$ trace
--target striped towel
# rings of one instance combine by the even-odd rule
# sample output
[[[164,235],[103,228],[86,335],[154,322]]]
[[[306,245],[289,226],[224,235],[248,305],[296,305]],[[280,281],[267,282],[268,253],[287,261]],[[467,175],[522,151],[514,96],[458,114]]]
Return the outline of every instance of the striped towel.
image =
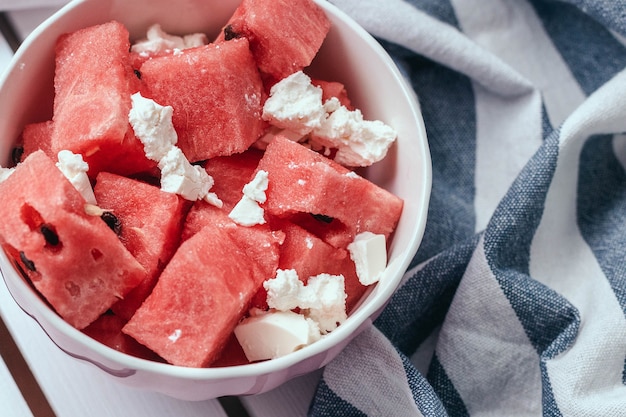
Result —
[[[324,371],[309,410],[309,416],[626,416],[626,71],[626,1],[619,0],[331,0],[379,39],[411,82],[419,98],[433,156],[433,191],[424,240],[392,301],[372,327],[356,338]]]

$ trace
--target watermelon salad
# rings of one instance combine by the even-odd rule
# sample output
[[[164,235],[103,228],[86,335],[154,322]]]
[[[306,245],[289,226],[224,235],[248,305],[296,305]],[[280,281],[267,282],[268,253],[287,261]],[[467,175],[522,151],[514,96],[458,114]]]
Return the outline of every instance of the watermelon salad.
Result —
[[[0,244],[19,272],[63,319],[89,336],[113,348],[138,357],[189,367],[226,366],[276,358],[319,340],[342,323],[386,267],[386,248],[401,215],[404,201],[356,173],[382,159],[396,138],[394,129],[380,121],[366,120],[350,101],[348,91],[338,81],[314,79],[305,74],[331,27],[324,11],[311,0],[244,0],[214,40],[201,33],[172,35],[155,24],[146,29],[146,38],[131,42],[127,28],[115,20],[62,35],[56,42],[53,117],[26,125],[14,149],[14,166],[0,169]]]

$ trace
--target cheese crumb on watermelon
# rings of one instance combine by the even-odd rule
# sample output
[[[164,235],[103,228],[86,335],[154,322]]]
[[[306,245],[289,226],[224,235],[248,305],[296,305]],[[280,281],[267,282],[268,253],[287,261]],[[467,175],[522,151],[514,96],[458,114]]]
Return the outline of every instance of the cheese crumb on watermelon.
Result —
[[[264,216],[264,210],[258,205],[266,201],[265,191],[268,186],[268,172],[259,169],[253,179],[243,187],[243,194],[241,199],[229,213],[229,217],[238,224],[245,226],[252,226],[266,223]]]
[[[83,160],[82,155],[74,153],[68,150],[63,150],[58,153],[58,161],[56,165],[65,176],[80,193],[85,199],[88,204],[96,205],[97,204],[91,183],[87,174],[89,170],[89,165]]]
[[[307,75],[300,71],[281,80],[272,87],[263,108],[263,118],[274,126],[303,136],[311,135],[303,140],[315,149],[335,149],[334,160],[343,165],[354,167],[365,167],[382,160],[397,137],[397,133],[393,128],[378,120],[365,120],[359,109],[350,110],[334,96],[322,103],[322,88],[315,86]]]
[[[173,110],[171,106],[163,106],[150,99],[144,98],[140,93],[136,93],[131,96],[132,104],[128,117],[135,133],[143,145],[147,157],[158,162],[158,166],[161,171],[161,189],[164,191],[179,194],[188,200],[194,201],[202,199],[218,207],[222,206],[220,199],[213,193],[209,192],[213,184],[213,179],[202,166],[192,165],[180,149],[176,146],[177,140],[177,134],[172,123]]]
[[[287,311],[299,308],[305,316],[315,321],[318,325],[322,334],[326,334],[334,329],[347,318],[345,302],[347,295],[345,291],[344,277],[340,275],[321,274],[309,278],[306,285],[300,280],[295,270],[278,270],[275,277],[265,281],[263,285],[267,292],[267,300],[269,307],[281,311]]]

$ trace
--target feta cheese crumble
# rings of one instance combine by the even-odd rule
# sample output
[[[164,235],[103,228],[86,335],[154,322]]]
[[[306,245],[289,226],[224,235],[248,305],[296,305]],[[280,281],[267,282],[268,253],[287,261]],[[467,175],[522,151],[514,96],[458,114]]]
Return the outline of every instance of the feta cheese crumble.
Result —
[[[360,233],[356,236],[352,243],[349,244],[347,248],[355,265],[358,278],[361,284],[367,286],[378,282],[387,265],[386,239],[384,235],[374,233],[368,231]]]
[[[280,81],[271,87],[270,94],[264,105],[262,117],[274,125],[301,135],[305,135],[319,127],[326,114],[322,102],[322,89],[311,84],[311,79],[300,70]]]
[[[191,201],[204,200],[217,207],[222,207],[222,201],[213,193],[209,192],[214,182],[212,177],[200,166],[192,165],[187,159],[182,151],[176,146],[177,140],[177,134],[172,123],[173,110],[171,106],[163,106],[150,99],[144,98],[139,92],[131,95],[132,107],[129,113],[129,121],[136,135],[144,146],[146,157],[157,162],[161,173],[161,189],[167,192],[179,194],[184,198]]]
[[[263,170],[259,170],[253,179],[242,188],[243,195],[241,199],[229,213],[229,217],[238,224],[244,226],[253,226],[257,224],[263,224],[266,222],[264,216],[264,210],[260,207],[259,203],[263,203],[267,200],[265,192],[268,186],[268,172]]]
[[[59,169],[76,189],[84,198],[88,204],[97,205],[96,200],[91,183],[88,177],[87,173],[89,169],[89,165],[84,161],[81,154],[75,154],[68,150],[61,150],[57,155],[58,162],[55,164]]]
[[[263,109],[263,118],[273,126],[301,136],[309,135],[303,139],[312,149],[326,149],[326,155],[330,154],[329,149],[336,149],[334,160],[342,165],[355,167],[360,166],[369,166],[385,157],[389,148],[397,137],[397,133],[393,128],[378,120],[365,120],[360,110],[349,110],[334,97],[322,103],[322,88],[313,85],[310,78],[300,70],[275,84],[271,89]]]
[[[202,46],[208,43],[208,37],[203,33],[195,33],[182,36],[171,35],[165,32],[159,24],[154,24],[147,29],[146,39],[137,42],[131,46],[131,51],[137,53],[145,55],[159,53],[159,52],[176,51],[195,47]]]
[[[304,316],[313,320],[318,324],[321,334],[325,334],[333,330],[347,318],[345,301],[347,297],[345,290],[344,276],[340,275],[321,274],[309,278],[306,286],[300,280],[295,270],[282,270],[278,269],[275,277],[264,282],[264,288],[266,289],[268,306],[279,311],[286,311],[299,308]]]

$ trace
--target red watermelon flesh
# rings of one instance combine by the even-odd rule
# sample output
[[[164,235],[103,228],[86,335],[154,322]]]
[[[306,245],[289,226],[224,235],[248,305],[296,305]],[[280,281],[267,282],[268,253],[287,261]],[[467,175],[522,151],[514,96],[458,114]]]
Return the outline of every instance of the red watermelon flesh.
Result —
[[[398,197],[336,163],[296,142],[277,136],[268,146],[258,168],[268,172],[269,184],[266,192],[267,201],[262,205],[269,214],[285,218],[306,214],[322,215],[322,219],[329,219],[328,228],[331,232],[326,240],[335,247],[346,247],[358,233],[369,231],[376,234],[384,234],[388,239],[396,226],[403,208],[403,201]],[[326,221],[317,221],[317,234],[325,237]]]
[[[234,333],[229,336],[225,346],[215,361],[211,365],[211,367],[220,367],[235,366],[242,365],[250,363],[245,354]]]
[[[261,151],[251,148],[244,152],[228,156],[212,158],[206,162],[205,168],[207,172],[214,180],[214,184],[211,191],[216,193],[223,203],[223,210],[230,212],[242,197],[242,192],[243,188],[254,176],[258,163],[263,155]]]
[[[122,330],[157,353],[172,364],[191,367],[202,367],[210,365],[219,355],[237,324],[247,309],[250,300],[267,276],[266,270],[249,251],[251,247],[242,246],[241,240],[234,238],[233,231],[244,228],[205,227],[189,239],[183,242],[165,269],[153,291]],[[273,252],[270,246],[267,251]]]
[[[52,153],[51,148],[52,121],[46,121],[44,122],[32,123],[25,126],[22,133],[23,153],[22,160],[32,153],[38,150],[42,150],[43,151],[54,160],[58,157]]]
[[[141,142],[135,139],[127,117],[131,107],[131,94],[139,90],[140,83],[131,66],[129,49],[130,45],[128,31],[120,22],[113,22],[93,26],[61,36],[56,43],[55,96],[53,110],[53,125],[50,148],[53,155],[64,149],[82,154],[84,159],[90,166],[89,174],[93,179],[101,169],[122,174],[131,174],[148,170],[156,166],[155,162],[147,160]]]
[[[239,242],[240,247],[245,248],[247,254],[256,260],[263,269],[267,279],[273,277],[279,261],[279,248],[285,237],[283,231],[271,229],[268,224],[262,224],[249,227],[239,225],[228,217],[228,212],[207,203],[199,201],[194,204],[186,218],[182,234],[182,241],[187,240],[204,228],[218,228],[227,230],[233,240]]]
[[[85,211],[85,200],[56,167],[53,161],[40,150],[26,158],[6,181],[0,184],[0,194],[4,196],[3,203],[0,207],[2,246],[28,274],[34,286],[67,322],[79,329],[86,327],[142,281],[146,276],[146,271],[125,248],[117,237],[99,217],[87,215]]]
[[[354,110],[354,107],[352,105],[346,89],[342,83],[335,81],[329,81],[317,79],[311,79],[311,83],[316,86],[322,87],[322,102],[325,102],[329,99],[333,97],[337,98],[341,104],[350,110]]]
[[[140,358],[160,362],[165,362],[162,358],[121,331],[127,321],[114,314],[107,313],[102,315],[95,321],[82,330],[84,333],[99,342],[113,349]]]
[[[260,71],[268,76],[270,80],[277,81],[310,65],[322,44],[330,28],[330,22],[322,9],[311,0],[243,0],[240,5],[226,25],[216,41],[223,42],[233,39],[244,38],[249,39],[250,47]]]
[[[121,225],[120,239],[129,251],[147,271],[146,279],[112,307],[113,312],[123,318],[128,320],[152,290],[160,273],[168,262],[178,246],[184,218],[190,203],[175,194],[163,192],[158,187],[137,180],[108,173],[102,171],[97,177],[94,193],[100,208],[111,211],[117,218]]]
[[[178,136],[178,145],[191,163],[219,156],[243,152],[259,138],[265,126],[261,118],[262,102],[264,96],[261,78],[249,50],[247,40],[242,39],[219,45],[211,44],[200,47],[188,49],[176,54],[151,59],[143,64],[140,70],[145,87],[144,95],[163,105],[173,106],[173,124]]]
[[[215,206],[204,201],[195,201],[188,213],[185,220],[181,237],[181,241],[184,241],[190,238],[206,226],[211,225],[214,227],[233,227],[236,225],[228,216],[228,212],[216,207]]]

